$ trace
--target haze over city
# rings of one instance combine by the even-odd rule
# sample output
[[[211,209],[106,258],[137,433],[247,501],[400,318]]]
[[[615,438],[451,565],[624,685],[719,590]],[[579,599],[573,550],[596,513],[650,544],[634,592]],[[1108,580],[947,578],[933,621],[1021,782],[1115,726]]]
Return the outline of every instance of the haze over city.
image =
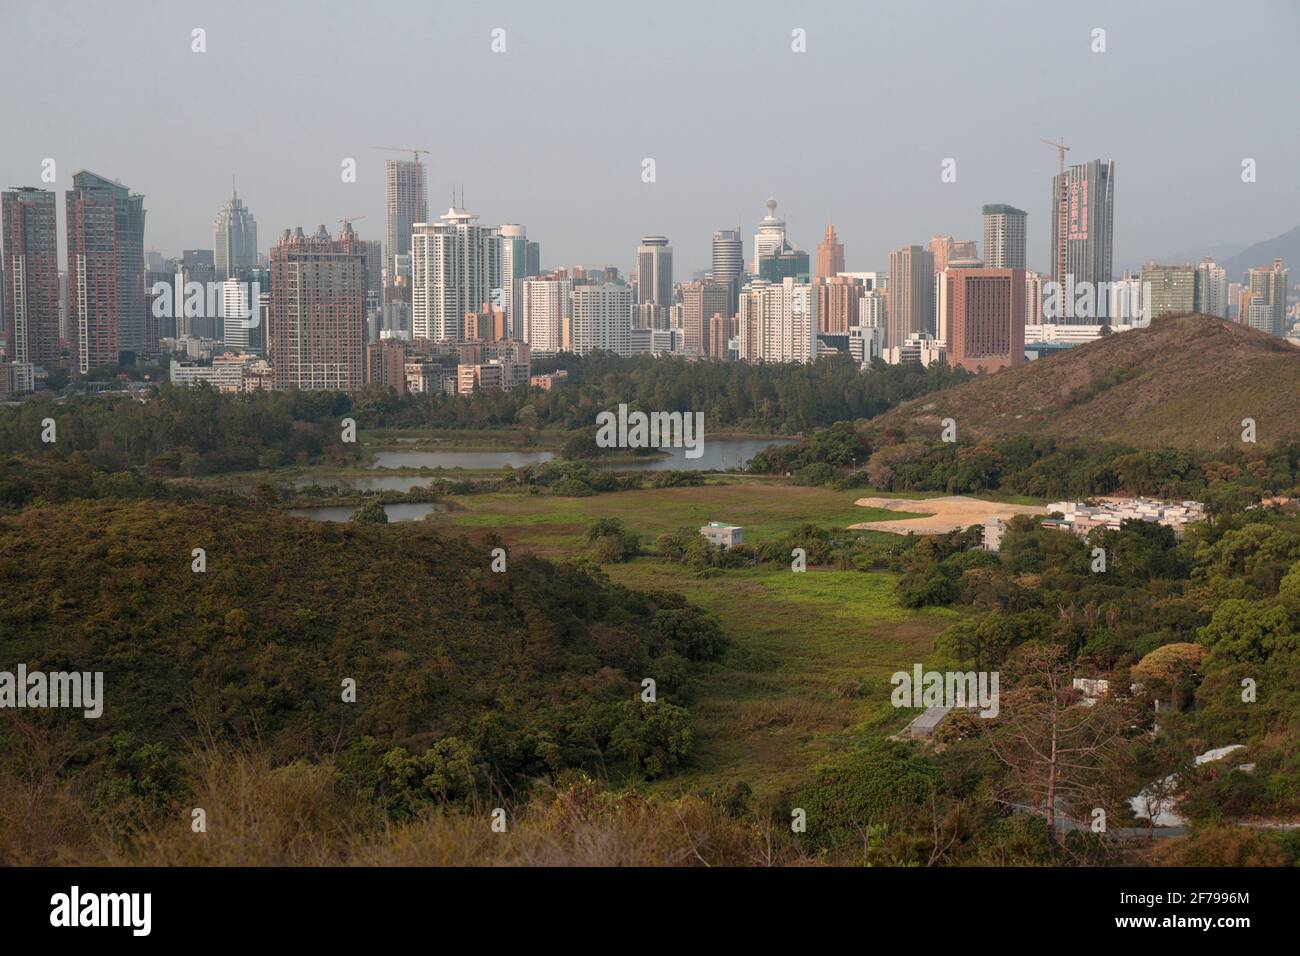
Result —
[[[1115,160],[1115,268],[1209,253],[1227,255],[1300,223],[1300,132],[1278,103],[1294,85],[1294,42],[1300,31],[1300,6],[1288,2],[1188,3],[998,4],[995,12],[965,4],[600,3],[372,4],[154,3],[125,18],[113,5],[16,2],[1,13],[0,66],[9,87],[0,183],[66,190],[78,168],[118,179],[146,198],[146,247],[170,255],[211,245],[211,221],[235,184],[258,221],[263,253],[284,228],[356,217],[360,236],[384,238],[384,161],[401,155],[375,146],[428,148],[430,215],[439,215],[463,187],[466,207],[486,223],[521,222],[542,246],[543,265],[630,266],[639,236],[660,233],[672,239],[679,279],[708,267],[712,232],[737,228],[748,237],[774,196],[795,246],[810,251],[833,221],[851,269],[881,269],[890,249],[938,234],[978,237],[982,203],[1004,202],[1028,211],[1028,266],[1047,270],[1050,187],[1058,157],[1041,139],[1064,139],[1074,163],[1098,157]],[[341,182],[340,162],[357,159],[357,183]],[[57,161],[57,183],[40,182],[41,162]],[[191,51],[192,29],[206,30],[206,53]],[[945,158],[956,159],[956,182],[940,181]],[[1242,182],[1242,159],[1257,163],[1256,182]],[[1105,29],[1106,51],[1092,52],[1090,34]],[[791,50],[795,29],[806,30],[806,53]],[[655,182],[642,182],[643,159],[655,159]],[[496,28],[504,29],[505,52],[490,49]]]

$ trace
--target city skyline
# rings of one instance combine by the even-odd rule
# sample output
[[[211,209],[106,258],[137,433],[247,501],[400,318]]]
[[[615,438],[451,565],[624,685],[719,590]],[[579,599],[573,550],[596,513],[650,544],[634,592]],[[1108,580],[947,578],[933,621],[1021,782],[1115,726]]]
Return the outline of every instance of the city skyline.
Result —
[[[401,3],[354,21],[346,54],[354,71],[391,69],[394,89],[423,75],[433,84],[469,69],[482,82],[483,111],[461,110],[451,127],[396,94],[362,97],[350,71],[305,79],[280,75],[285,52],[270,42],[295,9],[260,11],[269,21],[253,31],[244,5],[214,10],[184,3],[159,9],[146,55],[91,84],[96,58],[86,54],[40,91],[13,104],[0,181],[65,191],[76,169],[93,169],[144,194],[150,214],[145,246],[172,255],[210,243],[212,212],[229,198],[231,174],[267,238],[295,225],[366,216],[356,229],[364,239],[383,239],[385,167],[396,154],[371,149],[373,143],[414,142],[428,148],[428,193],[439,198],[458,183],[484,223],[522,223],[546,246],[548,265],[627,266],[640,235],[667,234],[675,247],[679,280],[708,268],[712,233],[736,224],[750,238],[769,195],[778,198],[793,246],[813,251],[827,224],[834,222],[850,269],[882,269],[889,250],[939,234],[979,237],[982,204],[1004,201],[1028,212],[1028,268],[1050,272],[1048,182],[1056,160],[1041,138],[1064,138],[1075,158],[1106,157],[1120,167],[1113,271],[1154,260],[1189,259],[1270,238],[1296,226],[1300,187],[1292,178],[1300,136],[1271,122],[1261,84],[1281,85],[1286,45],[1300,18],[1291,4],[1260,4],[1233,27],[1257,54],[1251,75],[1192,69],[1213,43],[1192,3],[1180,19],[1102,2],[1077,19],[1017,3],[991,14],[952,6],[936,21],[908,8],[881,12],[829,7],[792,10],[760,3],[697,10],[669,2],[649,23],[630,13],[565,17],[562,24],[520,3],[444,26],[434,11]],[[755,122],[791,111],[817,126],[832,112],[813,96],[819,84],[869,90],[893,69],[915,81],[888,105],[892,117],[960,88],[955,79],[980,69],[983,111],[938,125],[903,122],[901,137],[879,138],[875,122],[840,128],[840,149],[818,152],[746,135]],[[601,89],[601,100],[569,102],[575,118],[604,116],[638,94],[664,58],[679,65],[662,97],[636,111],[637,123],[612,123],[598,145],[577,153],[559,133],[547,92],[585,76],[581,88]],[[692,144],[705,119],[691,107],[693,93],[761,75],[767,80],[764,104],[707,116],[713,132],[745,148],[701,154]],[[16,25],[0,41],[4,61],[15,70],[36,69],[31,44],[17,42],[47,9],[19,4],[5,16]],[[183,95],[186,119],[168,137],[186,150],[136,150],[131,122],[149,126]],[[66,20],[64,42],[76,49],[94,31],[119,31],[109,11],[88,10]],[[303,48],[324,57],[341,47],[325,28],[341,7],[325,3],[318,21],[302,24]],[[251,135],[230,137],[228,123],[200,119],[209,94],[214,118],[224,95],[241,98]],[[1161,123],[1127,105],[1125,89],[1140,80],[1162,104]],[[998,26],[1011,21],[1044,39],[1007,58]],[[1216,115],[1235,120],[1212,147],[1188,130]],[[534,102],[503,112],[489,101],[523,80]],[[103,106],[128,97],[151,97],[138,122]],[[271,75],[296,108],[273,112],[263,88]],[[413,56],[415,45],[433,35],[443,40],[433,62]],[[1079,82],[1043,86],[1052,71],[1069,70]],[[1091,52],[1090,31],[1107,30],[1107,52]],[[506,51],[491,53],[490,30],[506,29]],[[206,52],[191,52],[191,30],[206,29]],[[357,182],[341,182],[340,162],[355,159]],[[793,29],[806,30],[807,53],[791,51]],[[941,162],[956,159],[956,182],[941,182]],[[1257,181],[1241,182],[1245,157],[1258,163]],[[56,182],[40,181],[45,158],[57,162]],[[643,159],[655,159],[655,182],[642,182]],[[1178,77],[1176,81],[1150,75],[1153,63]]]

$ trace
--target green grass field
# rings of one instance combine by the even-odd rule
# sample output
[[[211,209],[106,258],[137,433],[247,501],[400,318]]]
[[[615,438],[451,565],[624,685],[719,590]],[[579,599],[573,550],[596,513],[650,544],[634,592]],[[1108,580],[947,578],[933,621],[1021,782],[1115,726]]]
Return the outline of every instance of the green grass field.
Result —
[[[603,566],[612,580],[638,589],[671,589],[717,614],[734,644],[723,661],[704,667],[691,704],[697,738],[695,755],[688,770],[657,786],[673,790],[724,789],[745,780],[759,796],[770,796],[800,780],[811,765],[855,736],[893,732],[913,716],[888,707],[889,675],[926,658],[938,632],[958,616],[950,610],[913,611],[900,607],[893,593],[895,574],[814,569],[798,575],[786,567],[751,568],[702,577],[680,565],[649,556],[627,563]],[[721,478],[703,487],[642,490],[575,498],[517,493],[463,496],[453,499],[464,510],[430,516],[440,525],[469,532],[492,530],[514,547],[557,559],[587,553],[586,528],[599,517],[614,517],[642,535],[646,547],[663,531],[719,520],[744,526],[746,542],[762,542],[809,522],[828,528],[844,528],[855,522],[906,517],[903,513],[855,507],[860,491],[841,492],[791,485],[779,479]]]

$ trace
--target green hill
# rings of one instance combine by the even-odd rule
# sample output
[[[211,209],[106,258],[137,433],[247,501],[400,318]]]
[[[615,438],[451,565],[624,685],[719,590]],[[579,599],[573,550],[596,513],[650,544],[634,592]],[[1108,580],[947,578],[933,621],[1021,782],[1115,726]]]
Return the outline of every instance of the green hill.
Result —
[[[478,789],[505,789],[567,767],[653,775],[666,771],[689,751],[687,712],[679,707],[690,663],[720,653],[723,642],[715,622],[673,594],[643,594],[610,584],[578,567],[510,553],[505,574],[492,571],[491,542],[444,537],[428,524],[315,523],[274,513],[147,500],[139,503],[87,502],[32,507],[0,518],[0,631],[6,652],[0,670],[103,672],[103,717],[87,720],[79,710],[10,711],[80,740],[80,760],[101,768],[144,746],[181,754],[187,739],[255,743],[279,762],[360,747],[370,756],[394,746],[454,759]],[[641,704],[641,681],[656,679],[658,702]],[[191,570],[193,548],[206,549],[206,572]],[[346,679],[356,681],[355,703],[343,700]],[[0,721],[0,752],[9,727]]]
[[[1027,435],[1120,442],[1143,448],[1221,449],[1241,442],[1242,418],[1252,417],[1257,423],[1257,439],[1262,445],[1300,437],[1300,350],[1283,340],[1222,319],[1192,314],[1155,319],[1148,328],[1114,334],[1057,355],[989,375],[905,403],[873,420],[876,425],[903,429],[909,436],[939,436],[943,419],[951,417],[958,423],[958,438],[1006,438]]]

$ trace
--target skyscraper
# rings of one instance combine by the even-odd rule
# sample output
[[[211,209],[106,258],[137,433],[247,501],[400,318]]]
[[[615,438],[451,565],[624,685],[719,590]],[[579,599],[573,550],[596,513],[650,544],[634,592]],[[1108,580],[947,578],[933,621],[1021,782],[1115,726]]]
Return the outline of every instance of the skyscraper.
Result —
[[[984,244],[984,260],[987,267],[994,269],[1026,269],[1026,226],[1027,214],[1022,210],[1006,204],[990,204],[983,206]]]
[[[533,353],[550,354],[571,349],[571,316],[573,283],[571,279],[548,276],[528,278],[522,282],[521,315],[524,325],[524,339]]]
[[[1198,271],[1191,266],[1147,264],[1141,271],[1140,280],[1149,297],[1146,305],[1151,318],[1195,312],[1197,304]]]
[[[1249,269],[1246,290],[1248,294],[1246,309],[1248,313],[1240,319],[1260,331],[1279,336],[1284,334],[1287,297],[1287,270],[1280,259],[1275,259],[1271,267],[1258,267]]]
[[[575,286],[572,291],[572,350],[580,356],[595,351],[606,351],[622,355],[630,354],[631,338],[631,290],[627,285],[608,283],[600,285]]]
[[[476,311],[491,301],[493,290],[501,288],[502,249],[499,227],[477,224],[477,217],[463,208],[453,206],[435,224],[418,224],[412,236],[411,250],[412,325],[413,337],[434,340],[457,340],[463,337],[464,314]]]
[[[931,238],[928,248],[932,258],[933,267],[935,274],[942,272],[947,266],[949,262],[955,259],[977,259],[977,244],[970,240],[955,240],[951,235],[936,235]]]
[[[884,348],[898,348],[912,333],[925,331],[933,334],[935,330],[933,255],[925,248],[918,245],[910,245],[891,252],[889,258],[888,299]]]
[[[787,278],[776,284],[757,278],[742,290],[738,320],[739,342],[739,358],[749,362],[788,362],[809,363],[816,359],[818,319],[816,313],[816,300],[810,283]]]
[[[730,312],[734,313],[740,289],[743,282],[744,264],[742,239],[739,230],[720,230],[713,233],[712,244],[712,267],[711,276],[714,281],[724,283],[729,287],[731,296]]]
[[[413,225],[428,222],[428,206],[427,183],[424,164],[419,161],[418,157],[412,160],[387,160],[386,165],[386,268],[391,282],[396,270],[395,256],[409,254]]]
[[[684,348],[687,355],[702,355],[707,353],[709,341],[709,324],[712,317],[718,315],[728,318],[732,315],[731,287],[728,282],[708,281],[684,283],[682,287],[682,325],[684,336]]]
[[[78,370],[84,374],[95,368],[117,364],[121,351],[148,352],[157,344],[148,342],[146,316],[151,313],[144,283],[144,258],[143,237],[145,218],[142,195],[133,194],[121,184],[84,170],[73,175],[73,188],[66,193],[66,224],[69,324],[74,331],[73,350]]]
[[[223,279],[236,275],[243,268],[254,268],[258,266],[257,229],[255,219],[233,190],[232,196],[219,211],[213,222],[214,250],[214,266],[218,279]]]
[[[1071,275],[1076,287],[1085,282],[1093,284],[1094,291],[1099,283],[1111,281],[1112,273],[1114,162],[1097,159],[1066,168],[1063,183],[1060,175],[1053,177],[1051,246],[1052,280],[1064,286]]]
[[[511,337],[519,341],[524,341],[524,320],[522,306],[522,283],[527,275],[527,248],[526,227],[518,224],[504,224],[500,227],[501,245],[503,305]]]
[[[859,324],[859,304],[865,289],[862,279],[851,276],[833,275],[829,277],[819,277],[813,280],[813,289],[817,300],[818,330],[823,333],[847,334],[850,328]]]
[[[1216,261],[1211,257],[1205,257],[1197,266],[1199,287],[1201,292],[1201,298],[1197,305],[1198,311],[1205,314],[1227,319],[1228,311],[1228,286],[1225,270],[1217,265]]]
[[[817,247],[816,271],[814,275],[818,278],[828,278],[837,275],[845,270],[844,246],[838,240],[833,225],[828,225],[823,240]]]
[[[21,390],[32,389],[31,366],[44,365],[57,359],[59,354],[59,287],[56,198],[54,192],[30,187],[6,190],[0,196],[0,246],[3,250],[3,292],[0,296],[8,339],[10,360],[19,366],[17,387]]]
[[[773,198],[766,201],[767,214],[760,222],[754,238],[754,257],[752,262],[751,273],[758,275],[760,258],[784,247],[786,235],[786,223],[776,216],[777,201]]]
[[[271,249],[271,284],[268,338],[268,351],[273,367],[273,379],[276,389],[357,390],[365,384],[365,258],[349,223],[337,239],[331,238],[322,224],[315,235],[307,237],[299,226],[292,234],[287,229],[279,243]]]
[[[972,371],[982,368],[990,372],[1024,363],[1025,295],[1026,286],[1024,270],[997,268],[949,268],[942,273],[952,310],[946,345],[949,365]]]
[[[638,282],[638,304],[651,304],[665,310],[673,303],[673,251],[666,236],[644,236],[637,250]]]

